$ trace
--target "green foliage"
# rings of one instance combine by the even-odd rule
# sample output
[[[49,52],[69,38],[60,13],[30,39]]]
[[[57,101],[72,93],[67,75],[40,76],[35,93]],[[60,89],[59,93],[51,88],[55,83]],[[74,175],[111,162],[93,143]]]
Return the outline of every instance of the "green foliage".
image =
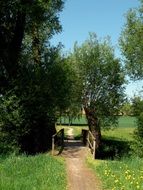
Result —
[[[0,99],[0,114],[1,112],[0,119],[0,153],[4,153],[16,151],[16,148],[18,151],[18,139],[20,134],[23,133],[23,134],[27,132],[26,131],[24,127],[22,129],[21,125],[23,120],[22,115],[22,108],[19,104],[19,101],[15,95],[6,94],[5,96],[1,96]]]
[[[63,9],[63,0],[45,1],[46,0],[27,1],[8,0],[0,2],[1,7],[0,14],[0,52],[1,50],[0,65],[1,69],[0,72],[1,90],[0,94],[1,102],[0,108],[2,112],[0,119],[0,134],[1,142],[0,146],[4,148],[4,149],[0,151],[5,151],[11,149],[16,146],[22,151],[29,153],[43,152],[49,149],[51,145],[51,137],[56,132],[55,125],[56,117],[67,108],[70,102],[70,94],[72,89],[73,79],[73,72],[71,72],[70,67],[66,62],[64,58],[61,57],[60,52],[61,46],[51,48],[49,40],[52,36],[54,34],[61,31],[61,27],[58,13]]]
[[[127,72],[131,78],[135,80],[142,79],[143,77],[143,66],[142,62],[143,58],[143,50],[142,52],[143,46],[143,41],[141,40],[143,33],[143,1],[141,0],[139,8],[129,10],[126,16],[126,24],[122,32],[120,40],[120,44],[122,52],[125,57],[125,64]],[[135,137],[136,141],[133,147],[135,154],[140,155],[138,156],[143,156],[142,151],[143,153],[143,146],[142,148],[143,138],[142,132],[143,130],[143,121],[142,117],[143,103],[142,99],[139,97],[134,97],[132,101],[132,106],[133,114],[138,117],[137,118],[137,123],[138,127],[135,133]]]
[[[92,110],[92,114],[99,119],[103,126],[109,125],[114,122],[115,115],[118,111],[120,104],[123,99],[123,90],[124,76],[122,67],[119,60],[115,58],[114,51],[109,39],[104,40],[103,42],[99,42],[95,34],[90,34],[89,39],[84,42],[81,46],[75,45],[73,54],[71,56],[71,60],[76,70],[78,78],[80,84],[80,88],[77,89],[80,93],[84,109]]]
[[[129,116],[133,115],[132,104],[129,102],[125,102],[122,106],[120,110],[121,114],[124,115]]]
[[[41,58],[43,50],[46,45],[47,40],[52,37],[52,35],[62,30],[59,21],[58,13],[62,10],[63,4],[63,0],[55,0],[53,1],[49,0],[47,1],[43,0],[29,1],[23,0],[19,1],[15,0],[9,0],[7,1],[1,1],[0,4],[1,9],[0,12],[0,47],[1,55],[0,59],[1,71],[3,82],[2,84],[9,79],[16,78],[19,72],[19,60],[21,56],[21,50],[24,49],[25,56],[32,57],[35,63],[39,62]],[[25,44],[27,37],[29,41]],[[30,55],[32,52],[32,56]]]
[[[135,140],[135,142],[132,147],[134,151],[134,153],[141,157],[143,157],[143,100],[139,97],[134,97],[132,101],[133,112],[134,114],[137,118],[137,129],[135,131],[135,136],[134,134]]]
[[[138,126],[135,132],[135,142],[132,147],[136,156],[137,154],[139,157],[143,157],[143,112],[141,112],[137,119],[137,126]]]
[[[62,190],[66,190],[67,182],[66,178],[65,163],[63,159],[58,158],[54,158],[49,155],[39,155],[35,156],[18,156],[0,157],[0,189],[3,190],[20,190],[18,189],[25,190],[44,190],[46,189],[51,190],[55,190],[57,189]]]
[[[143,99],[142,101],[141,97],[133,97],[132,100],[132,105],[133,113],[135,116],[139,116],[142,111],[143,111]]]
[[[23,75],[19,79],[14,81],[14,90],[9,91],[8,95],[1,95],[1,106],[2,114],[0,119],[1,125],[1,136],[2,140],[10,146],[9,142],[18,145],[19,149],[28,153],[43,152],[50,148],[51,144],[51,138],[55,132],[55,123],[60,111],[64,111],[68,106],[70,97],[71,85],[72,83],[70,70],[69,66],[64,63],[64,61],[60,60],[53,59],[53,63],[47,63],[40,65],[31,65],[26,67],[22,67],[23,71]]]
[[[126,23],[121,34],[120,42],[120,46],[123,54],[125,57],[125,64],[127,71],[127,72],[132,79],[142,79],[143,77],[143,66],[142,62],[143,58],[143,50],[142,52],[143,46],[142,36],[143,34],[143,2],[141,1],[140,7],[136,9],[132,9],[127,12],[126,19]]]

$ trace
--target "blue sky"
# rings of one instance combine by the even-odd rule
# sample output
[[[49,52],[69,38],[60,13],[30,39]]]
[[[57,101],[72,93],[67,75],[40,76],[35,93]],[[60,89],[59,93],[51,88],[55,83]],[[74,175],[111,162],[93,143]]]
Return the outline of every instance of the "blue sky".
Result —
[[[54,36],[53,40],[52,38],[52,43],[56,45],[61,41],[64,46],[64,47],[63,51],[66,52],[71,51],[76,40],[79,44],[80,44],[86,40],[88,38],[89,32],[94,32],[97,34],[98,38],[103,38],[109,35],[111,38],[112,43],[115,48],[115,52],[117,56],[121,56],[118,47],[118,40],[123,26],[125,22],[125,20],[124,16],[129,9],[134,7],[138,7],[140,1],[136,0],[65,0],[64,10],[60,13],[60,19],[63,30],[60,34]],[[135,93],[137,93],[137,89],[140,89],[142,85],[141,85],[140,81],[135,83],[131,83],[131,84],[127,86],[127,90],[126,90],[128,95],[131,96]]]

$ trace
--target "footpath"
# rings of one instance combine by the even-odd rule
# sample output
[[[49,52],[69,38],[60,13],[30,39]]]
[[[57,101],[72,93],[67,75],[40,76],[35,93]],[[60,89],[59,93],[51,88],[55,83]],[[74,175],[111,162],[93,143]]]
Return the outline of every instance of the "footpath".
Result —
[[[101,190],[100,184],[99,180],[92,171],[91,169],[86,166],[85,160],[88,153],[88,151],[87,147],[84,147],[81,142],[80,140],[74,140],[74,138],[72,128],[68,130],[68,139],[70,139],[65,142],[65,147],[62,153],[62,156],[65,158],[67,167],[68,181],[68,190]]]

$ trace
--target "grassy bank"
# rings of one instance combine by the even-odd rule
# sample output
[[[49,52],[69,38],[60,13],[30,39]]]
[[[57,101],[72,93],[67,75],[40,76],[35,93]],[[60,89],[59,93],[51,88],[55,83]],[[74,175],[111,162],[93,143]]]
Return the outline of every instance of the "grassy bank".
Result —
[[[105,153],[104,154],[103,160],[94,160],[90,157],[88,157],[87,162],[88,164],[93,170],[100,178],[102,182],[104,190],[142,190],[143,188],[143,159],[135,157],[129,156],[130,150],[130,146],[133,140],[133,136],[134,130],[136,126],[135,121],[135,119],[131,117],[120,117],[119,123],[119,127],[113,130],[105,131],[102,132],[104,145],[101,154]],[[116,153],[112,157],[111,153]]]
[[[0,190],[58,190],[66,190],[66,178],[65,165],[64,161],[60,158],[55,158],[51,156],[44,154],[43,155],[31,156],[18,156],[0,157]]]
[[[103,189],[108,190],[142,190],[143,188],[143,160],[138,158],[125,158],[119,161],[115,161],[107,160],[109,161],[94,160],[90,158],[88,158],[87,163],[88,161],[88,165],[96,172],[96,176],[98,174],[101,180],[103,185]]]

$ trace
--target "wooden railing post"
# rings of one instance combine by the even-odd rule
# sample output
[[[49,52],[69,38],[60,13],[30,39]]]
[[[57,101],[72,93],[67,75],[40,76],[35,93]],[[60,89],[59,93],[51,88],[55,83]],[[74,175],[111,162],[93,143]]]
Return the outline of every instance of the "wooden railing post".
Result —
[[[95,159],[96,151],[96,140],[94,140],[93,143],[93,159]]]
[[[52,155],[54,155],[55,144],[54,139],[54,135],[52,138]]]
[[[58,145],[56,146],[61,146],[63,149],[64,145],[64,129],[59,130],[56,134],[55,133],[52,137],[52,155],[54,155],[55,146]]]
[[[90,148],[93,155],[93,159],[95,159],[96,149],[96,140],[92,133],[90,133],[92,132],[88,130],[87,139],[89,149]]]
[[[64,129],[62,129],[61,132],[61,145],[63,148],[64,144]]]
[[[85,146],[87,145],[88,131],[89,130],[83,129],[82,130],[82,141]]]

